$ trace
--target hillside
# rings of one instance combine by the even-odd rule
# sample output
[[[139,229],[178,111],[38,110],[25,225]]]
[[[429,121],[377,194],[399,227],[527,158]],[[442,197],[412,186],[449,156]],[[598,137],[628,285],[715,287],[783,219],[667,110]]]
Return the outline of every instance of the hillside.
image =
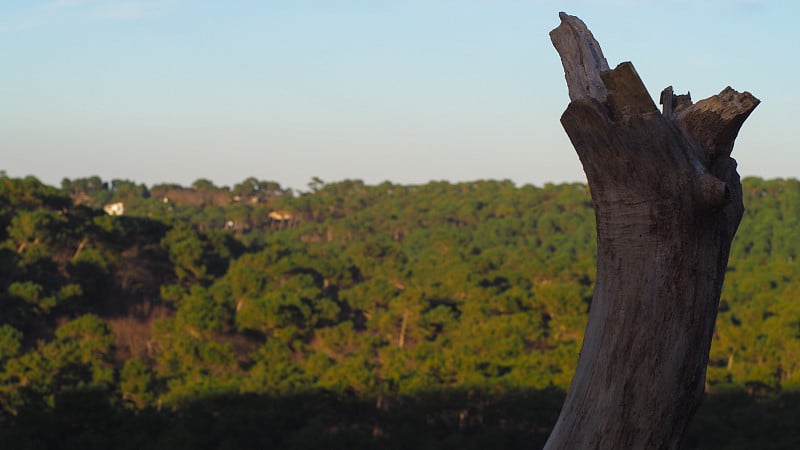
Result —
[[[576,365],[594,282],[595,235],[592,205],[585,184],[517,186],[508,181],[369,186],[353,180],[327,184],[315,178],[306,192],[293,192],[273,182],[248,179],[228,189],[200,179],[190,187],[164,185],[149,187],[124,180],[66,179],[59,190],[35,180],[2,177],[0,187],[0,438],[38,448],[159,448],[178,445],[194,448],[337,448],[487,448],[488,442],[502,442],[506,448],[524,448],[545,440]],[[743,179],[746,214],[733,245],[706,381],[709,399],[699,414],[689,443],[692,448],[766,448],[765,443],[800,447],[800,434],[787,424],[797,423],[796,391],[800,383],[800,306],[798,302],[800,191],[798,180]],[[102,206],[123,203],[123,215],[108,215]],[[138,440],[119,441],[119,435],[143,434]],[[755,412],[767,418],[762,422],[748,421]]]

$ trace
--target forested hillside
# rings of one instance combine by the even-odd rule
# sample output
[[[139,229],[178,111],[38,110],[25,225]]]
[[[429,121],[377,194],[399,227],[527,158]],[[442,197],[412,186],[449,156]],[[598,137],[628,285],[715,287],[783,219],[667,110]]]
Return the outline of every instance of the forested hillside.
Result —
[[[0,179],[0,442],[14,442],[13,448],[535,448],[542,445],[555,420],[577,360],[595,278],[594,216],[586,185],[515,186],[511,181],[435,182],[418,186],[312,181],[307,192],[294,192],[275,183],[250,178],[228,189],[201,179],[189,187],[168,184],[149,187],[126,180],[65,179],[60,188],[43,185],[33,177]],[[800,448],[798,393],[800,385],[800,233],[800,184],[797,180],[743,179],[746,214],[735,240],[721,302],[706,384],[709,397],[699,413],[687,444],[691,448]],[[121,215],[108,215],[102,207],[120,203]]]

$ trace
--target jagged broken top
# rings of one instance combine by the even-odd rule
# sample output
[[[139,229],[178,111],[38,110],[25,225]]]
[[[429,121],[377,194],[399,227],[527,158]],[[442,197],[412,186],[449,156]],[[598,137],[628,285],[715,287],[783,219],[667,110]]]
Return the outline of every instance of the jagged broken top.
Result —
[[[561,57],[571,101],[579,99],[592,98],[601,102],[605,101],[607,94],[607,89],[601,77],[602,73],[609,70],[609,66],[602,52],[601,47],[583,21],[575,16],[560,12],[561,24],[555,29],[550,32],[551,41]]]

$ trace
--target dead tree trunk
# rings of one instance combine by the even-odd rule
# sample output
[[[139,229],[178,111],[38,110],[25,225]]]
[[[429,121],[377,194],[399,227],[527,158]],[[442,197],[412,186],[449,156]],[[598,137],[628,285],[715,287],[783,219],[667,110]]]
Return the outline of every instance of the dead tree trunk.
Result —
[[[740,93],[728,87],[717,95],[693,104],[688,94],[675,96],[670,86],[660,94],[664,112],[659,112],[630,61],[610,70],[597,41],[579,18],[560,13],[561,25],[549,34],[563,62],[571,101],[560,119],[586,172],[595,209],[598,246],[597,278],[581,355],[561,414],[544,449],[677,449],[689,421],[702,400],[710,345],[731,242],[744,212],[740,181],[730,152],[741,125],[760,101],[747,92]]]

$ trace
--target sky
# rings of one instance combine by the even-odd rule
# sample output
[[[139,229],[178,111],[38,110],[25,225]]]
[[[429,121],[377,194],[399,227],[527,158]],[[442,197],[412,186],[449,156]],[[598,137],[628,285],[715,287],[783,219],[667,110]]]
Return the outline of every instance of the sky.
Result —
[[[797,178],[799,174],[800,38],[795,30],[800,16],[800,2],[768,0],[598,0],[594,1],[504,0],[260,0],[2,0],[0,8],[0,166],[9,176],[33,175],[49,184],[94,175],[151,184],[169,182],[187,185],[202,177],[228,187],[251,176],[302,190],[314,176],[328,182],[357,178],[367,183],[421,184],[433,180],[511,179],[519,185],[586,181],[579,162],[558,120],[569,100],[561,64],[547,33],[559,24],[559,10],[581,17],[599,40],[610,66],[631,60],[654,98],[669,84],[679,93],[690,91],[694,101],[714,95],[727,86],[751,92],[762,101],[741,130],[734,151],[742,176]]]

